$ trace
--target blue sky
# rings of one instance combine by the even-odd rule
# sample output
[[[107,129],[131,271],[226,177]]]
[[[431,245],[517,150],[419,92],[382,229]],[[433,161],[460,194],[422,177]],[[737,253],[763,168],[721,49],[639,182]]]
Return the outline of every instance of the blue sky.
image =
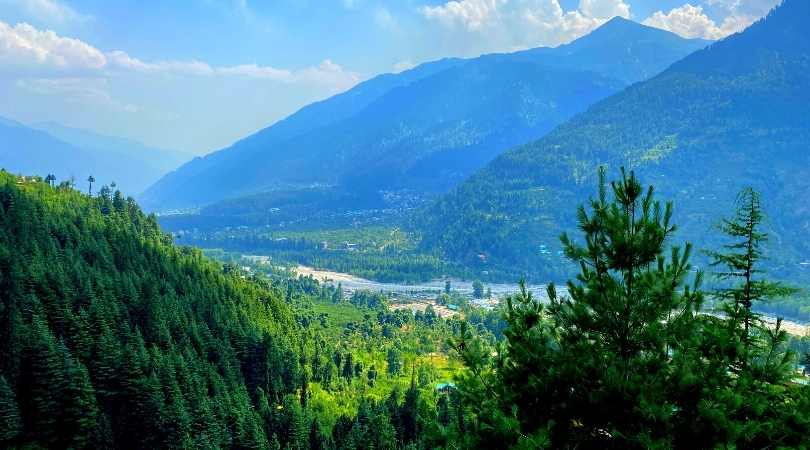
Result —
[[[279,120],[307,103],[333,95],[377,74],[402,70],[422,62],[449,56],[469,57],[491,52],[561,44],[581,36],[617,14],[689,37],[719,38],[744,28],[777,4],[778,0],[437,0],[191,0],[180,1],[124,0],[0,0],[0,99],[0,115],[27,123],[49,121],[139,140],[149,144],[201,154],[227,146],[235,140]]]

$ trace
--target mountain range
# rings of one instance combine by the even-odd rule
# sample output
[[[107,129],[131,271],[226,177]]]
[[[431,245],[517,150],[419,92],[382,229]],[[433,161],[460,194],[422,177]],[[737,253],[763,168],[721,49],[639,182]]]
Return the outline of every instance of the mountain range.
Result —
[[[505,152],[464,183],[420,213],[414,225],[422,231],[424,248],[443,253],[447,258],[486,270],[490,267],[508,267],[516,274],[547,278],[559,275],[561,264],[559,234],[576,228],[575,206],[596,195],[598,167],[607,166],[609,175],[615,179],[621,166],[634,171],[647,183],[655,185],[659,198],[673,199],[679,239],[690,241],[701,249],[718,247],[716,226],[723,216],[732,214],[737,191],[750,186],[762,193],[770,239],[768,254],[771,269],[784,277],[810,276],[810,202],[810,86],[810,31],[805,24],[810,17],[810,3],[803,0],[788,0],[742,33],[731,36],[681,60],[657,76],[602,101],[535,142]]]
[[[312,198],[314,188],[325,199],[339,198],[361,199],[348,202],[356,208],[376,203],[388,192],[444,193],[506,149],[537,138],[594,103],[666,68],[669,64],[706,45],[708,41],[683,39],[673,34],[616,17],[585,37],[560,47],[534,49],[508,54],[494,54],[472,59],[450,59],[429,63],[403,73],[382,75],[365,82],[344,93],[306,107],[291,116],[223,150],[192,161],[160,180],[141,197],[142,204],[154,210],[204,206],[223,200],[249,196],[292,197],[297,192]],[[272,206],[273,200],[250,202]]]
[[[102,135],[86,130],[66,127],[55,123],[39,123],[28,126],[8,119],[0,119],[0,166],[11,173],[35,174],[43,176],[53,173],[59,182],[73,178],[79,183],[83,183],[91,174],[102,184],[116,183],[120,189],[130,195],[137,195],[169,171],[176,168],[191,157],[181,152],[152,148],[135,141]]]

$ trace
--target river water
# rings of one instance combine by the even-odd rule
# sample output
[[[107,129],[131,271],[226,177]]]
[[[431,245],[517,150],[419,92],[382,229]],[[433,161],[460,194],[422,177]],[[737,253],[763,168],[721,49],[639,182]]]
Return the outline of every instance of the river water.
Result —
[[[367,290],[375,292],[380,292],[393,297],[404,297],[422,300],[427,299],[434,299],[445,289],[445,280],[437,280],[416,284],[384,283],[365,279],[348,274],[323,270],[302,266],[298,266],[296,270],[300,275],[312,276],[319,281],[335,285],[340,283],[344,291],[349,294],[359,290]],[[492,293],[492,299],[473,299],[472,281],[450,280],[452,291],[471,299],[472,303],[485,308],[492,308],[498,305],[500,300],[519,291],[519,286],[515,284],[494,283],[484,284],[485,290],[490,289]],[[783,326],[786,331],[795,335],[805,335],[808,331],[808,324],[783,320]],[[546,285],[526,285],[527,289],[531,292],[534,297],[544,301],[548,300]],[[568,293],[564,286],[557,286],[558,294],[563,295]],[[766,322],[772,324],[776,322],[776,318],[769,316],[763,316]]]

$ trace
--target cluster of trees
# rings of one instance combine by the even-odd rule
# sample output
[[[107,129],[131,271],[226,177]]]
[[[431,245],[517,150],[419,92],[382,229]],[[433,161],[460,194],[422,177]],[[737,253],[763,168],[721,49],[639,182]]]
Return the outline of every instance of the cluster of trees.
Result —
[[[238,252],[267,254],[280,262],[299,264],[347,273],[364,278],[382,282],[425,282],[447,273],[462,276],[470,275],[465,269],[447,264],[435,255],[414,251],[412,243],[399,241],[385,243],[383,234],[391,233],[392,229],[367,228],[369,235],[360,236],[358,240],[334,239],[335,232],[318,231],[304,232],[269,233],[264,228],[235,229],[222,229],[177,233],[177,243],[205,248],[215,248]],[[363,233],[344,233],[351,236]]]
[[[264,279],[247,276],[235,266],[213,263],[197,250],[175,246],[160,230],[154,217],[144,215],[133,200],[104,185],[92,198],[66,185],[55,187],[48,182],[0,173],[0,340],[5,343],[0,350],[0,448],[229,448],[252,449],[369,448],[371,442],[380,449],[421,446],[422,428],[430,421],[436,405],[429,384],[405,384],[404,395],[392,388],[404,377],[405,354],[419,342],[415,336],[402,343],[396,324],[414,320],[389,311],[370,296],[367,318],[340,328],[322,316],[312,318],[307,328],[301,328],[303,300],[331,297],[335,291],[309,279]],[[336,414],[310,405],[316,391],[351,395],[357,406]],[[385,392],[385,403],[367,399],[364,392],[373,386]],[[388,342],[369,351],[365,341]],[[388,356],[386,348],[395,347],[401,353]],[[369,354],[379,355],[380,361],[367,362]],[[328,360],[335,370],[329,374],[323,363]],[[388,325],[390,338],[381,331]]]
[[[625,448],[805,446],[810,432],[810,392],[791,381],[796,360],[780,323],[767,327],[753,309],[758,302],[790,293],[791,289],[769,281],[760,271],[764,239],[758,194],[748,190],[740,196],[738,213],[723,224],[727,245],[711,255],[723,287],[710,295],[723,307],[721,314],[705,315],[702,276],[689,265],[690,245],[665,250],[675,231],[670,204],[660,205],[632,174],[607,187],[579,214],[584,244],[563,236],[564,251],[582,269],[564,297],[549,287],[550,304],[543,305],[526,292],[508,300],[502,311],[486,312],[464,307],[465,319],[442,319],[429,310],[419,314],[390,310],[384,297],[363,291],[335,303],[341,289],[280,272],[267,277],[210,261],[197,250],[177,247],[133,201],[105,186],[93,197],[40,181],[28,182],[0,172],[0,338],[9,344],[0,348],[0,446],[67,448],[413,449],[434,448]],[[438,373],[453,370],[451,350],[465,366],[454,385]],[[794,340],[791,348],[808,349],[807,340]]]
[[[379,309],[385,309],[387,302],[386,296],[378,292],[374,292],[367,290],[359,290],[353,292],[351,297],[349,298],[349,302],[354,305],[363,308],[367,308],[376,310]]]
[[[0,415],[4,422],[1,447],[34,444],[50,448],[250,447],[264,441],[269,430],[263,429],[255,408],[260,404],[259,392],[264,392],[274,404],[297,392],[301,372],[295,353],[297,339],[294,316],[289,308],[278,298],[202,257],[199,251],[173,246],[169,237],[161,233],[154,217],[145,216],[134,202],[105,186],[92,199],[65,185],[55,188],[43,182],[28,183],[2,172],[0,182],[0,335],[4,344],[0,350]]]
[[[468,367],[458,384],[471,419],[460,446],[471,448],[763,448],[804,448],[810,441],[810,391],[792,381],[795,356],[790,350],[780,321],[768,327],[752,309],[758,301],[789,293],[786,287],[769,281],[761,271],[762,245],[766,236],[760,229],[762,217],[758,195],[749,189],[740,195],[737,214],[722,224],[726,245],[711,255],[723,287],[710,295],[722,299],[722,315],[703,314],[702,274],[690,266],[691,246],[665,248],[673,237],[672,206],[655,201],[652,188],[646,191],[632,173],[607,186],[602,181],[598,197],[577,212],[584,240],[561,237],[567,256],[580,266],[580,274],[568,284],[568,296],[558,296],[554,286],[549,287],[550,304],[544,306],[525,291],[506,303],[504,340],[494,348],[476,337],[465,323],[453,344]]]

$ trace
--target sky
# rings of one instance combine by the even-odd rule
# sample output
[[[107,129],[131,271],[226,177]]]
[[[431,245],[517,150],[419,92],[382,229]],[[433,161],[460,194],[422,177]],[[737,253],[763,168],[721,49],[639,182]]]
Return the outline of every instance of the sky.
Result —
[[[26,123],[53,122],[199,155],[218,150],[291,114],[304,105],[341,92],[378,74],[405,70],[423,62],[448,57],[472,57],[487,53],[559,45],[580,37],[617,15],[693,38],[719,39],[741,30],[776,6],[779,0],[433,0],[0,0],[0,116]]]

